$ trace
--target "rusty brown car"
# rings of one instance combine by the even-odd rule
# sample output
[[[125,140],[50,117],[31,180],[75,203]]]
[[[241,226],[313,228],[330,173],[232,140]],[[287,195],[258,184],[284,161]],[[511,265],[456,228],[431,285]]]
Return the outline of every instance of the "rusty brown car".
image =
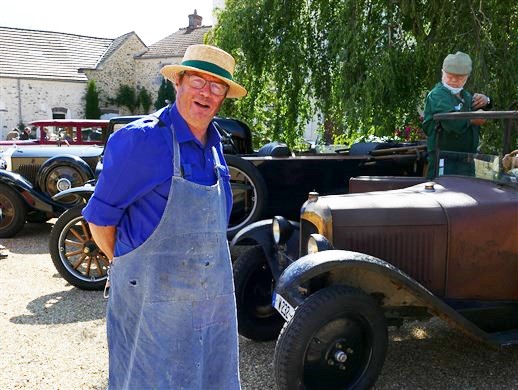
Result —
[[[400,325],[404,321],[439,316],[453,326],[478,339],[499,347],[518,343],[518,169],[502,165],[503,153],[499,156],[475,154],[467,155],[438,151],[439,176],[432,182],[424,182],[401,189],[323,196],[312,193],[301,209],[300,225],[278,217],[269,222],[275,244],[271,249],[275,254],[264,255],[260,246],[251,248],[268,260],[248,279],[251,286],[276,286],[270,297],[279,317],[286,321],[277,341],[274,358],[275,379],[279,389],[361,389],[373,386],[383,366],[388,342],[387,326]],[[511,118],[516,123],[518,111],[477,113],[441,114],[435,118],[440,121],[458,117]],[[442,167],[461,160],[473,164],[473,176],[442,176]],[[370,184],[379,189],[379,183],[390,178],[371,178],[354,179],[350,184],[351,193],[360,188],[363,192]],[[287,248],[294,231],[298,232],[299,254],[295,257]],[[517,149],[508,142],[516,138],[511,126],[507,126],[505,150]],[[270,314],[268,320],[272,331],[279,320]]]

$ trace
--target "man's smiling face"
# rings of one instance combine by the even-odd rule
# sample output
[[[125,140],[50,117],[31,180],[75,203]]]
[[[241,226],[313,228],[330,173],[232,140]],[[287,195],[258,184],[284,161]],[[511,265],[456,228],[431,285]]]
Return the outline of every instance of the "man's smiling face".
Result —
[[[176,90],[176,105],[179,112],[186,121],[189,126],[194,133],[206,131],[209,124],[220,108],[225,98],[225,95],[219,96],[212,93],[210,85],[211,81],[222,83],[221,80],[210,75],[192,71],[181,76],[177,75],[175,84]],[[189,82],[189,75],[194,75],[202,78],[208,81],[203,88],[199,89],[192,87]]]

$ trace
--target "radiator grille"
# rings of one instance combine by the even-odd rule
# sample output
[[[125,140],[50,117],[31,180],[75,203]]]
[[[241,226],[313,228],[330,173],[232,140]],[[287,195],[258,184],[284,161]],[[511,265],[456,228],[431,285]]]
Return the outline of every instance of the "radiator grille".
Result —
[[[437,277],[437,268],[433,261],[435,251],[434,244],[434,233],[432,229],[411,226],[407,227],[401,226],[377,227],[346,229],[335,229],[335,234],[340,234],[341,238],[335,236],[335,243],[340,243],[340,248],[365,253],[377,257],[394,265],[417,280],[428,285]]]
[[[14,172],[19,174],[29,181],[34,185],[36,184],[36,179],[38,171],[40,167],[40,165],[32,164],[21,164]]]

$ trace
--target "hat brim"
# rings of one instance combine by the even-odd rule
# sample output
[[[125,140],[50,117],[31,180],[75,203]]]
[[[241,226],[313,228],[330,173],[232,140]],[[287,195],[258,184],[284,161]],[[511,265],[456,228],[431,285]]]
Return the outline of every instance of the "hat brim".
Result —
[[[245,88],[235,82],[231,80],[214,73],[201,69],[194,67],[177,64],[173,65],[168,65],[163,67],[160,72],[163,76],[169,80],[174,83],[176,74],[183,71],[193,71],[213,76],[221,80],[229,86],[229,89],[226,96],[228,98],[240,98],[246,96],[247,92]]]

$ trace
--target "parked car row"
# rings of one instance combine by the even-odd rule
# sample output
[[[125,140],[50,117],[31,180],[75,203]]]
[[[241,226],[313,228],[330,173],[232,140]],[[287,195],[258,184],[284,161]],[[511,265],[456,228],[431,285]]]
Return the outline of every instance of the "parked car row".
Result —
[[[251,130],[238,120],[218,118],[216,124],[223,138],[226,158],[230,170],[234,204],[228,233],[232,246],[245,248],[233,264],[239,332],[252,340],[277,340],[274,361],[275,378],[279,389],[369,388],[374,384],[383,366],[388,341],[386,328],[410,319],[424,319],[439,316],[469,334],[497,346],[518,344],[518,169],[514,167],[511,140],[516,139],[512,125],[505,128],[503,151],[508,155],[495,156],[437,151],[441,166],[460,159],[473,165],[473,177],[440,175],[432,182],[425,180],[426,148],[421,143],[357,143],[347,150],[319,154],[315,150],[293,153],[283,144],[269,143],[255,153],[252,149]],[[103,289],[110,263],[97,247],[81,214],[81,209],[94,190],[95,180],[84,185],[59,191],[52,196],[38,192],[39,198],[65,206],[50,235],[49,248],[56,269],[71,284],[83,289]],[[464,118],[504,119],[509,121],[517,119],[518,111],[505,112],[460,113],[436,115],[438,121]],[[3,185],[20,186],[0,173],[0,203],[2,207]],[[118,118],[111,122],[104,141],[109,133],[133,118]],[[102,169],[102,154],[98,155],[93,177]],[[33,196],[34,188],[24,190]]]
[[[44,144],[40,138],[38,145],[32,141],[22,141],[30,144],[13,143],[0,153],[0,220],[0,238],[12,237],[22,229],[26,221],[33,222],[41,222],[58,216],[70,208],[81,206],[93,191],[93,186],[84,191],[71,189],[81,188],[85,183],[96,179],[102,167],[102,156],[105,144],[110,134],[132,121],[139,119],[141,116],[114,117],[108,121],[53,120],[33,122],[48,129],[74,124],[74,128],[79,138],[69,142]],[[251,140],[248,134],[249,129],[239,121],[216,117],[216,122],[224,137],[225,147],[235,153],[246,153],[251,151]],[[88,130],[94,130],[92,122],[96,122],[102,133],[100,142],[81,142],[81,134]]]
[[[217,119],[217,125],[224,136],[226,152],[225,157],[230,170],[233,196],[233,207],[227,232],[229,239],[241,229],[257,220],[280,213],[290,216],[296,215],[308,190],[314,187],[323,193],[343,193],[348,191],[348,181],[351,176],[362,174],[393,174],[422,176],[425,163],[425,146],[418,144],[376,143],[362,143],[354,146],[349,150],[336,153],[318,153],[311,151],[300,153],[293,153],[284,145],[276,143],[267,144],[257,152],[251,151],[250,130],[243,123],[233,120]],[[75,195],[81,199],[78,205],[63,213],[56,223],[50,237],[49,249],[54,263],[61,274],[71,284],[84,289],[103,289],[107,276],[108,262],[104,254],[98,251],[81,213],[81,209],[95,189],[90,183],[84,186],[69,189],[54,196],[56,201]]]

